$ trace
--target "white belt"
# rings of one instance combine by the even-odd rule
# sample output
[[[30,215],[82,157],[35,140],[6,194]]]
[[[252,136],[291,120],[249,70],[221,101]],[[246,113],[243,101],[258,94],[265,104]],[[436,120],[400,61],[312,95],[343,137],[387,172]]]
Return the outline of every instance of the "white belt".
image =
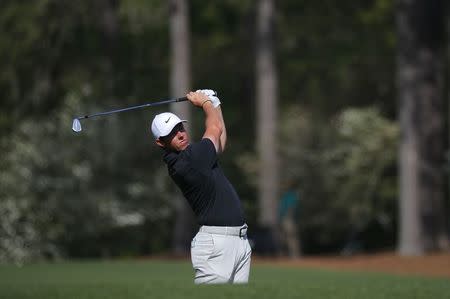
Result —
[[[204,232],[212,234],[229,235],[242,237],[246,237],[247,233],[247,228],[248,228],[247,224],[245,224],[241,226],[234,226],[230,227],[226,226],[201,226],[199,230],[200,232]]]

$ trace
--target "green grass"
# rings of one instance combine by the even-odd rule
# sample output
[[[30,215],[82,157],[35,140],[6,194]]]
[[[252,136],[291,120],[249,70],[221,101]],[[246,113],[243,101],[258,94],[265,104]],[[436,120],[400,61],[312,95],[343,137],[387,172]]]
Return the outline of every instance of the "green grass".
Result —
[[[310,269],[287,268],[271,266],[253,265],[249,285],[217,285],[197,286],[193,285],[193,271],[189,262],[145,261],[120,261],[116,262],[75,262],[48,264],[34,264],[21,267],[12,266],[0,266],[0,299],[14,298],[77,299],[100,298],[110,299],[135,298],[207,298],[211,299],[230,298],[306,298],[310,299],[319,298],[394,298],[398,299],[425,298],[450,298],[450,280],[368,273],[329,271]]]

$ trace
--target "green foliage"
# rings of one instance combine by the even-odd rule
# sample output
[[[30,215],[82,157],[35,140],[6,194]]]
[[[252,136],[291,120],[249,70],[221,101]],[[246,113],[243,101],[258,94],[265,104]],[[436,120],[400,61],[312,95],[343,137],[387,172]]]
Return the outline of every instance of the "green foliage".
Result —
[[[336,179],[334,189],[339,191],[337,199],[343,207],[349,209],[349,220],[351,224],[361,227],[370,219],[384,213],[390,213],[396,197],[396,186],[392,171],[395,167],[397,151],[398,127],[393,123],[383,118],[376,109],[366,108],[361,110],[353,109],[347,109],[340,114],[337,122],[338,144],[326,153],[326,157],[330,165],[329,174]]]
[[[394,98],[394,66],[395,58],[394,35],[394,0],[366,1],[340,1],[326,0],[313,2],[305,1],[283,1],[279,3],[278,34],[278,56],[281,99],[286,102],[296,101],[322,115],[331,115],[347,106],[362,106],[375,104],[381,107],[392,116],[396,110]]]
[[[301,206],[300,225],[306,240],[327,246],[343,243],[349,234],[361,232],[373,221],[380,222],[392,234],[395,213],[396,185],[395,173],[398,132],[397,126],[380,115],[379,111],[373,108],[356,109],[350,108],[343,111],[323,126],[312,119],[310,114],[300,107],[292,107],[284,117],[281,152],[284,159],[285,180],[297,181],[301,197]],[[386,246],[392,240],[392,236],[387,243],[380,240],[380,245]]]
[[[120,143],[111,144],[111,135],[117,134],[125,136],[122,126],[113,118],[108,124],[95,128],[92,123],[84,124],[83,136],[77,136],[70,129],[73,114],[80,109],[80,97],[75,93],[70,93],[67,97],[64,109],[39,122],[32,120],[23,121],[10,137],[3,141],[3,150],[2,169],[8,170],[2,173],[0,184],[0,208],[1,214],[0,225],[0,261],[13,260],[20,263],[43,257],[57,257],[68,254],[75,255],[126,254],[111,246],[115,243],[104,238],[111,238],[114,231],[125,225],[141,225],[145,222],[152,223],[163,221],[170,216],[170,200],[171,193],[166,190],[168,181],[161,167],[147,174],[136,171],[132,176],[125,178],[116,165],[129,165],[133,162],[121,157],[127,146]],[[162,234],[150,239],[149,233],[160,228],[163,233],[165,226],[161,223],[146,231],[137,231],[139,246],[161,250],[161,239],[167,239],[167,235]],[[122,184],[113,184],[120,179],[114,176],[120,176]],[[119,240],[127,236],[115,235]],[[96,139],[95,146],[88,144]],[[102,173],[108,173],[110,177],[104,177]],[[93,242],[96,246],[89,245],[88,241]],[[164,195],[156,197],[155,193]]]
[[[86,256],[150,254],[169,248],[175,186],[169,180],[158,149],[154,146],[148,128],[151,117],[166,107],[105,118],[82,121],[83,131],[78,136],[69,131],[73,116],[132,105],[167,97],[169,72],[168,2],[154,0],[90,1],[41,0],[32,2],[3,1],[0,5],[0,188],[0,260],[21,262],[45,256]],[[394,196],[393,143],[394,125],[380,117],[376,110],[347,111],[330,122],[326,120],[349,105],[362,107],[375,105],[392,117],[394,108],[393,67],[394,60],[393,1],[283,1],[277,4],[277,37],[281,103],[283,114],[280,135],[280,151],[284,158],[284,180],[293,178],[301,182],[303,231],[322,244],[332,242],[333,236],[341,236],[353,225],[362,225],[363,219],[388,212]],[[195,0],[190,2],[193,88],[211,87],[219,91],[229,134],[229,147],[220,162],[243,199],[249,222],[255,222],[257,202],[253,181],[259,167],[253,153],[255,130],[254,68],[255,2],[233,0],[209,2]],[[191,123],[195,138],[199,138],[203,123],[200,113],[195,113]]]
[[[398,125],[384,118],[376,108],[347,108],[328,121],[316,119],[312,113],[300,105],[291,105],[282,112],[279,145],[282,174],[282,189],[291,181],[300,194],[300,208],[299,223],[307,253],[315,246],[325,248],[343,247],[350,235],[362,232],[375,222],[385,229],[378,246],[392,246],[395,217],[395,203],[397,192],[395,173],[398,135]],[[268,170],[260,170],[254,153],[247,153],[239,157],[238,163],[247,174],[249,183],[256,185],[259,172]],[[378,237],[373,236],[375,244]],[[370,247],[377,246],[371,243]]]
[[[148,94],[161,97],[162,69],[166,66],[164,45],[154,46],[154,30],[163,30],[162,25],[154,26],[147,25],[144,31],[135,30],[133,24],[115,31],[121,21],[128,25],[126,9],[121,7],[122,19],[113,12],[108,24],[96,11],[108,12],[108,2],[39,1],[26,4],[11,2],[2,3],[0,18],[4,32],[0,35],[0,94],[5,100],[0,105],[1,156],[0,205],[0,261],[15,261],[19,263],[46,256],[55,257],[69,255],[117,255],[130,254],[128,249],[113,243],[120,243],[121,236],[116,234],[116,242],[110,239],[123,225],[138,225],[144,229],[136,230],[135,251],[161,250],[169,238],[168,218],[171,213],[170,193],[167,176],[157,174],[166,172],[154,157],[160,154],[151,150],[150,135],[147,128],[150,115],[136,113],[134,118],[124,116],[119,123],[117,118],[83,123],[84,130],[80,136],[74,135],[70,129],[73,116],[103,110],[118,105],[122,106],[149,98]],[[136,144],[131,155],[127,154],[130,144]],[[142,130],[126,130],[130,127],[140,127]],[[138,74],[137,79],[132,80],[130,74]],[[150,172],[142,164],[154,169]],[[150,78],[155,85],[147,84]],[[120,37],[124,42],[114,42]],[[148,2],[148,8],[156,5]],[[151,238],[155,231],[161,232]],[[121,59],[131,56],[132,60]],[[142,42],[151,39],[152,43]]]

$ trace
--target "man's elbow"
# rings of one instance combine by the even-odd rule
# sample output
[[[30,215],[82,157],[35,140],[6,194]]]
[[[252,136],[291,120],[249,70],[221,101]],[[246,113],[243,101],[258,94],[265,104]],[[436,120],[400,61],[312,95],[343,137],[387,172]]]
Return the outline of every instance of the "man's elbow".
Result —
[[[225,150],[226,146],[227,139],[226,134],[226,132],[224,131],[221,136],[220,139],[221,151],[223,152]]]
[[[220,137],[224,131],[224,130],[223,126],[219,123],[220,124],[214,124],[211,129],[218,138],[220,138]]]

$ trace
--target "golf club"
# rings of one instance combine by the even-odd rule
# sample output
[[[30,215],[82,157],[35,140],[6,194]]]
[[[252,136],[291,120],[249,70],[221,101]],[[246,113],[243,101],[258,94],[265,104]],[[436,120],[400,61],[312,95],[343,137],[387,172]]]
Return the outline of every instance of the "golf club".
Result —
[[[77,117],[73,119],[72,130],[75,132],[80,132],[82,129],[81,125],[80,120],[99,116],[122,112],[141,108],[166,104],[178,102],[187,101],[187,97],[182,97],[178,98],[166,100],[165,100],[157,102],[149,103],[141,105],[125,108],[109,111],[97,113],[94,114]]]

